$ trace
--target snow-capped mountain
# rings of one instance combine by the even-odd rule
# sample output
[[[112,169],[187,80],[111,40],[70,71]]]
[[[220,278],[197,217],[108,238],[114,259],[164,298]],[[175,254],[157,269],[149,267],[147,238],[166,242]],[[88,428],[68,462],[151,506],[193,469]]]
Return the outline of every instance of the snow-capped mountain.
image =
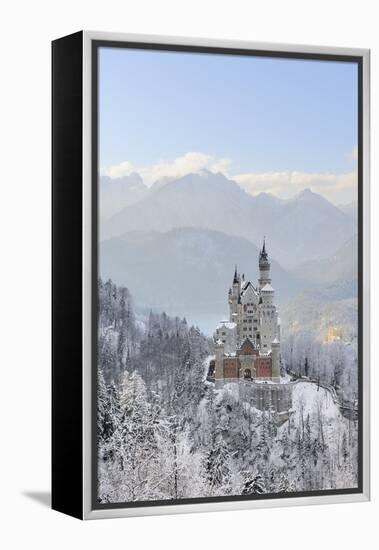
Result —
[[[117,178],[111,178],[107,176],[101,176],[99,179],[99,196],[100,216],[101,220],[105,220],[109,218],[126,207],[131,206],[145,197],[148,190],[139,174],[133,173],[128,176]]]
[[[285,201],[266,193],[256,196],[252,196],[244,191],[233,181],[220,174],[204,171],[199,174],[191,174],[150,190],[142,200],[121,210],[101,225],[101,240],[133,231],[168,231],[173,228],[186,227],[198,227],[222,232],[229,235],[242,237],[249,240],[257,246],[261,245],[263,236],[266,235],[271,255],[287,268],[308,260],[322,258],[331,254],[355,233],[353,220],[321,196],[307,189],[292,199]]]

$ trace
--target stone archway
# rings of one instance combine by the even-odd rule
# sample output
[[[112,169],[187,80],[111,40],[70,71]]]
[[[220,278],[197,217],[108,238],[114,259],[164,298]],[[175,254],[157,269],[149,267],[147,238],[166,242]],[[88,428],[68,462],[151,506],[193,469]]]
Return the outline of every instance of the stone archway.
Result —
[[[244,379],[251,379],[251,369],[247,368],[244,371]]]

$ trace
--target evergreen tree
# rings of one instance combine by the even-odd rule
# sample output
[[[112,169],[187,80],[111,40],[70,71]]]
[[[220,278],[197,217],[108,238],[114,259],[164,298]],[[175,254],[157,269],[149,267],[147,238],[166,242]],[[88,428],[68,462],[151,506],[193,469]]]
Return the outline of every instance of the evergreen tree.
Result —
[[[242,490],[241,494],[243,495],[262,494],[266,492],[264,480],[260,474],[253,474],[248,471],[245,475],[245,481]]]
[[[221,488],[225,494],[227,494],[231,473],[229,462],[230,458],[226,443],[221,435],[219,435],[214,442],[206,457],[206,468],[208,483],[211,489],[212,494],[218,494]]]
[[[349,455],[348,447],[347,442],[347,436],[345,430],[342,438],[341,451],[344,464],[345,465],[346,465]]]

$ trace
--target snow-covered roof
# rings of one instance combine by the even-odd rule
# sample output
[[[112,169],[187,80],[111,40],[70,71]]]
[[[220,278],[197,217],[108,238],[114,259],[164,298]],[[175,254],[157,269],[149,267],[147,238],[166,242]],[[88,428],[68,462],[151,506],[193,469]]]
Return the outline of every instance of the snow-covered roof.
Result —
[[[217,329],[226,328],[231,330],[235,328],[237,326],[235,322],[223,321],[224,320],[220,321],[218,327],[217,325]]]
[[[273,292],[274,290],[274,289],[270,284],[266,284],[261,290],[263,292]]]
[[[248,290],[250,287],[256,294],[256,290],[250,281],[245,281],[242,287],[241,288],[241,295],[244,295]]]
[[[276,338],[271,342],[274,344],[279,344],[280,343],[278,339]]]

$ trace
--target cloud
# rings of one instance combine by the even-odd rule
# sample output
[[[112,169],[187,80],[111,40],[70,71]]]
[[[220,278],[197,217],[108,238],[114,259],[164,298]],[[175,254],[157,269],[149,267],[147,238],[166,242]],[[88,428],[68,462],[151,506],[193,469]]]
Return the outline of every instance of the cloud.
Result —
[[[172,161],[159,161],[158,163],[148,166],[134,166],[128,161],[124,161],[116,165],[111,166],[103,171],[102,173],[112,178],[118,178],[136,172],[140,174],[146,185],[150,186],[156,181],[163,179],[174,179],[182,177],[190,173],[198,173],[205,169],[215,173],[221,172],[227,175],[231,162],[229,159],[216,157],[200,152],[188,152],[185,155],[178,157]]]
[[[347,173],[314,173],[299,171],[283,171],[256,173],[246,173],[233,176],[233,179],[246,191],[254,195],[264,192],[270,193],[282,198],[289,198],[305,188],[309,188],[313,191],[320,194],[335,203],[344,203],[355,199],[357,187],[357,174],[355,170]]]
[[[112,179],[119,178],[123,176],[128,175],[133,172],[133,168],[130,162],[126,161],[124,161],[120,163],[112,166],[104,172],[104,175],[106,175],[112,178]]]
[[[336,204],[343,204],[356,200],[357,188],[357,180],[356,161],[353,170],[343,173],[321,172],[309,172],[293,170],[237,173],[233,175],[231,160],[200,152],[189,152],[172,160],[162,160],[152,165],[142,166],[135,165],[128,161],[124,161],[105,169],[101,173],[112,178],[117,178],[137,172],[142,178],[145,184],[150,187],[154,182],[159,181],[163,182],[173,180],[184,176],[190,173],[198,173],[205,169],[215,173],[220,172],[236,182],[247,192],[254,195],[264,192],[270,193],[284,199],[290,198],[305,188],[309,188],[313,191],[322,195]],[[356,145],[349,154],[350,160],[356,160],[357,154]]]

